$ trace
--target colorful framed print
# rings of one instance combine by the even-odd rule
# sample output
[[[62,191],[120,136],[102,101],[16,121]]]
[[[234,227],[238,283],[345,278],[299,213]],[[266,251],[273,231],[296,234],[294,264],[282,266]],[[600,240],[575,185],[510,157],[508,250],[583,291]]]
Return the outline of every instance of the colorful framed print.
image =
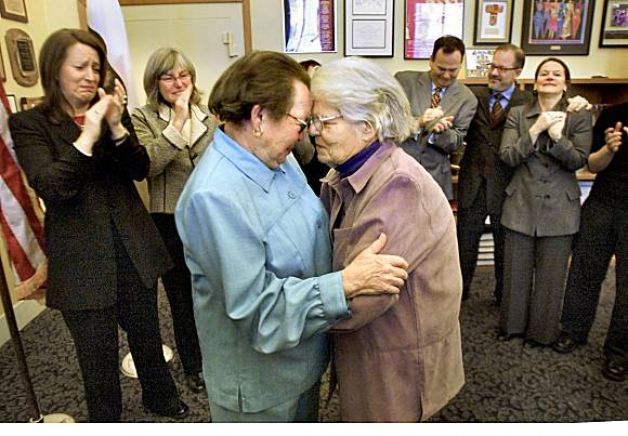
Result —
[[[599,43],[599,47],[609,48],[618,47],[628,47],[628,0],[605,0],[603,16],[601,26],[601,31]]]
[[[588,55],[589,51],[593,11],[595,4],[595,0],[524,0],[522,38],[521,46],[527,55]]]
[[[337,52],[336,16],[337,15],[336,0],[283,0],[284,53],[320,53]]]
[[[514,9],[514,0],[476,0],[474,36],[474,45],[497,45],[510,42],[512,31],[512,21]]]

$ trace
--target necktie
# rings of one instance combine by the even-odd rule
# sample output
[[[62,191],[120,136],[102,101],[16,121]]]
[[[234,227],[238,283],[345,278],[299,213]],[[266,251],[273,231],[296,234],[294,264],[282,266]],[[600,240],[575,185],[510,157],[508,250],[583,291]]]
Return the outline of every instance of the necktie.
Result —
[[[431,101],[431,108],[435,108],[439,106],[441,101],[441,94],[442,88],[436,87],[434,93],[432,94]]]
[[[491,111],[491,118],[493,122],[497,121],[501,116],[503,111],[503,109],[500,102],[502,95],[500,92],[496,92],[494,96],[495,98],[492,110]]]

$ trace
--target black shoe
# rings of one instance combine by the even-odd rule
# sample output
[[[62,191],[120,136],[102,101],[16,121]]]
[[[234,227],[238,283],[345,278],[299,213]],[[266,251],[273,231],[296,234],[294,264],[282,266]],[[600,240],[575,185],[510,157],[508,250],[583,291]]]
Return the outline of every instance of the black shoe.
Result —
[[[498,340],[503,342],[507,342],[515,338],[519,338],[523,336],[522,334],[507,334],[502,332],[498,332],[497,337]]]
[[[466,289],[463,289],[462,296],[462,301],[465,301],[469,299],[470,297],[470,291],[467,287]]]
[[[583,345],[585,342],[574,340],[569,334],[565,332],[561,332],[559,337],[556,342],[552,343],[552,347],[557,353],[567,354],[573,352],[579,345]]]
[[[189,414],[189,407],[180,399],[175,407],[166,409],[157,409],[146,407],[145,406],[145,410],[149,412],[154,414],[179,420],[186,418]]]
[[[186,374],[185,377],[186,383],[188,387],[192,392],[197,393],[203,392],[205,389],[205,384],[201,372],[194,374]]]
[[[602,368],[602,373],[604,377],[613,381],[620,382],[625,381],[627,372],[628,372],[628,367],[615,360],[607,358],[603,367]]]

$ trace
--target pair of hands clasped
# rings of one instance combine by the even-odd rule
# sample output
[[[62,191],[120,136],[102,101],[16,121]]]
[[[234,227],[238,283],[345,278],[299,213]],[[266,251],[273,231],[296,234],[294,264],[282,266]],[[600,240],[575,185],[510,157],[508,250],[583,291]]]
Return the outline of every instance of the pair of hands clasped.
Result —
[[[382,233],[375,242],[365,249],[342,271],[342,275],[345,295],[349,299],[361,295],[390,294],[398,294],[408,276],[407,272],[408,264],[402,257],[393,255],[379,254],[386,244],[386,235]]]
[[[100,88],[98,90],[99,101],[89,108],[85,113],[85,122],[80,136],[75,142],[75,146],[85,154],[92,156],[93,147],[100,137],[101,133],[102,119],[106,120],[110,130],[112,139],[116,140],[124,137],[129,134],[121,121],[127,99],[126,93],[124,88],[118,79],[115,78],[113,94],[107,94],[104,89]]]
[[[584,98],[580,96],[575,96],[575,97],[567,99],[568,105],[566,112],[558,111],[550,111],[542,112],[534,124],[530,127],[529,131],[533,138],[538,137],[543,131],[547,131],[550,137],[553,141],[557,141],[562,137],[562,133],[566,121],[567,113],[572,112],[577,112],[584,109],[587,110],[591,109],[591,104]]]
[[[417,120],[419,128],[424,129],[431,133],[441,133],[453,127],[454,116],[445,116],[441,107],[440,106],[436,108],[428,108]]]

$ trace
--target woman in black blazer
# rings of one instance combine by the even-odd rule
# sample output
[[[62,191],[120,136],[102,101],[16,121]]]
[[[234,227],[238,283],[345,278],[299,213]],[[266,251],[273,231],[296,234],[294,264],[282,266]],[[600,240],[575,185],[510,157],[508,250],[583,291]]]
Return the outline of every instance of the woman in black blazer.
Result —
[[[31,185],[46,205],[45,230],[49,263],[47,302],[49,307],[60,310],[74,340],[85,387],[90,422],[119,422],[122,408],[118,366],[118,324],[126,331],[143,392],[143,403],[147,411],[182,419],[189,409],[181,400],[163,357],[157,309],[156,279],[172,265],[168,254],[132,182],[143,179],[147,174],[149,162],[146,150],[139,145],[128,114],[125,110],[126,94],[117,79],[110,95],[103,90],[107,66],[105,46],[96,37],[82,30],[62,29],[49,36],[40,51],[40,71],[45,94],[42,104],[30,110],[15,114],[10,119],[10,126],[18,159]]]
[[[504,293],[501,305],[500,323],[501,337],[507,339],[516,335],[523,335],[530,345],[550,345],[558,338],[559,322],[568,262],[574,235],[578,232],[580,220],[580,191],[575,172],[585,165],[590,148],[592,133],[592,118],[590,112],[585,110],[573,113],[566,113],[567,103],[565,95],[570,79],[569,69],[560,59],[548,58],[539,63],[535,75],[536,100],[530,104],[511,109],[503,133],[499,154],[501,159],[513,169],[513,176],[505,191],[506,195],[501,216],[501,224],[505,227],[504,266]]]

